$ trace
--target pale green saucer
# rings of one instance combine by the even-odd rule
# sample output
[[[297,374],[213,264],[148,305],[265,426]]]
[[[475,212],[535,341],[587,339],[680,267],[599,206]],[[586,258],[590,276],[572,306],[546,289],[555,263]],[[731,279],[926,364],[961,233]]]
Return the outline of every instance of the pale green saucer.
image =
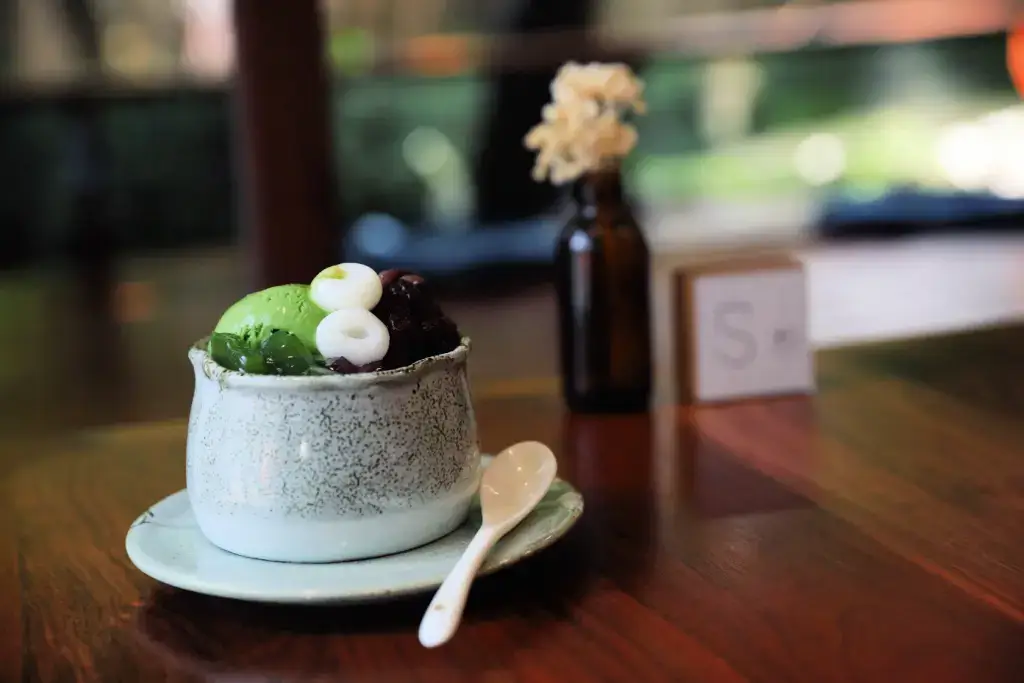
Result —
[[[193,516],[186,490],[179,491],[156,504],[134,522],[125,541],[130,560],[146,575],[171,586],[207,595],[270,603],[356,603],[382,600],[436,589],[461,555],[480,524],[479,507],[474,505],[466,522],[451,534],[435,542],[407,552],[373,559],[323,564],[295,564],[248,559],[216,548],[202,535]],[[557,478],[537,508],[516,528],[499,542],[487,559],[480,573],[489,573],[515,563],[558,541],[573,525],[583,512],[583,496],[567,482]],[[491,457],[484,456],[485,467]]]

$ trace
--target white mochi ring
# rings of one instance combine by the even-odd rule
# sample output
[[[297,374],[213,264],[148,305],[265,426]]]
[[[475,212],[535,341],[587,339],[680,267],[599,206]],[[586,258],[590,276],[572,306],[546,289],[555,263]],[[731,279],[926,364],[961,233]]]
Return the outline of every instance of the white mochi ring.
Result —
[[[346,308],[329,313],[318,325],[315,335],[315,341],[320,354],[329,362],[342,357],[357,367],[382,360],[389,349],[390,337],[386,325],[370,312],[362,308]]]
[[[380,277],[371,267],[357,263],[343,263],[326,268],[315,277],[310,286],[310,297],[316,305],[328,312],[351,308],[361,308],[368,311],[373,309],[379,301],[383,292]]]

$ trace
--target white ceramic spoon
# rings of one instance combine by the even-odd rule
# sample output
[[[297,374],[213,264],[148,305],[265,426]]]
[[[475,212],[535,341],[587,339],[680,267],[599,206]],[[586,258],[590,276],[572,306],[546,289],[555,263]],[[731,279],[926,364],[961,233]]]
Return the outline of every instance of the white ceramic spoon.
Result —
[[[472,581],[487,554],[497,541],[522,521],[541,500],[553,482],[557,470],[556,459],[548,447],[538,442],[522,442],[507,448],[497,455],[483,473],[479,494],[483,520],[482,525],[455,566],[438,589],[421,622],[419,630],[419,641],[426,647],[436,647],[448,641],[458,627]]]

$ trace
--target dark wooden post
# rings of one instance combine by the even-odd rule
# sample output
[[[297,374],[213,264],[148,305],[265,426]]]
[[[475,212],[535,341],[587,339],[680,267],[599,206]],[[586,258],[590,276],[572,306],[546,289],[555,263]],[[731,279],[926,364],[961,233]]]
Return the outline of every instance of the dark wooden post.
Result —
[[[244,237],[252,255],[254,286],[260,288],[276,284],[308,281],[323,267],[340,260],[340,242],[332,229],[333,168],[329,110],[330,83],[325,62],[325,42],[317,0],[235,0],[234,12],[237,41],[236,121],[238,125],[240,195]]]

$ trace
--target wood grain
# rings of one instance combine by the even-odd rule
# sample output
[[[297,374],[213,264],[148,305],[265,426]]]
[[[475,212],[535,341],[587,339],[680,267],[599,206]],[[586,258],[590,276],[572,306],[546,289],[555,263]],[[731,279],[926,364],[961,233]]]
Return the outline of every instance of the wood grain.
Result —
[[[477,399],[484,448],[491,451],[518,439],[540,439],[555,446],[561,473],[584,492],[588,511],[565,540],[526,563],[479,581],[471,596],[464,626],[450,645],[432,652],[419,647],[414,630],[429,595],[384,605],[342,608],[279,608],[211,598],[162,587],[133,569],[122,548],[130,520],[155,500],[183,487],[184,422],[173,421],[2,445],[3,535],[0,539],[0,626],[4,627],[0,680],[38,681],[342,680],[347,681],[669,681],[732,682],[1019,681],[1024,667],[1024,545],[1024,433],[1019,353],[1024,327],[822,353],[819,396],[695,408],[668,406],[647,415],[595,417],[565,414],[548,390],[497,392]]]

